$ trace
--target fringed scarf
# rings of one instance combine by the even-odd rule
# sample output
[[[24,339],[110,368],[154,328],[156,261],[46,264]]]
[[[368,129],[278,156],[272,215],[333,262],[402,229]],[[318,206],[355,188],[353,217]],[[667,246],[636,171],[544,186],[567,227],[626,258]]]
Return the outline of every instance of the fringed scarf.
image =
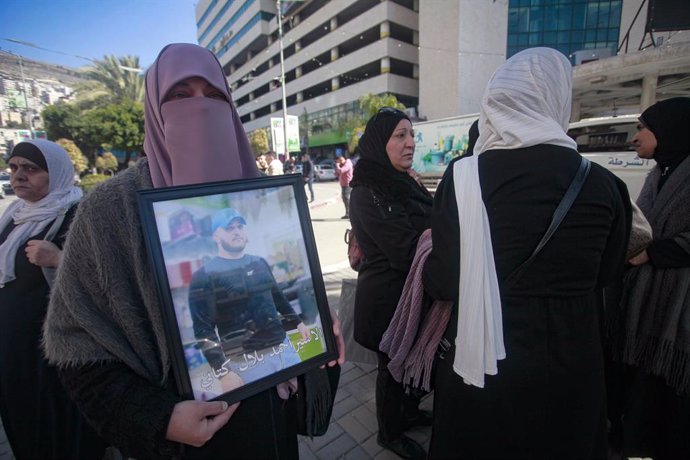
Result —
[[[627,363],[639,366],[647,371],[664,377],[670,386],[674,387],[680,394],[690,394],[690,267],[678,268],[657,268],[648,263],[628,270],[624,277],[624,286],[621,303],[624,315],[623,360]],[[663,173],[659,167],[653,169],[646,181],[637,203],[651,223],[655,239],[666,239],[674,237],[680,246],[690,252],[690,159],[686,158],[668,178],[662,189],[657,190]]]
[[[427,313],[423,313],[424,293],[422,278],[424,266],[432,248],[431,229],[426,229],[418,240],[415,256],[396,310],[388,328],[383,335],[380,345],[380,350],[387,354],[391,360],[388,365],[389,371],[395,380],[411,387],[431,391],[431,374],[435,355],[447,326],[453,302],[449,301],[434,301]]]

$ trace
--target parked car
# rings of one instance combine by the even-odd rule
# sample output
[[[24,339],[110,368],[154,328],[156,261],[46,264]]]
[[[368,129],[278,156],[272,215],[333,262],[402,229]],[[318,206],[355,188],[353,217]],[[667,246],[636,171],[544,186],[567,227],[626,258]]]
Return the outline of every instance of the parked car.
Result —
[[[331,165],[327,164],[314,164],[314,179],[317,181],[323,181],[336,180],[335,169]]]
[[[319,158],[314,161],[315,166],[316,165],[325,165],[329,166],[334,169],[335,169],[335,160],[328,158]]]
[[[10,183],[10,174],[5,172],[0,172],[0,198],[4,198],[6,195],[14,193]]]

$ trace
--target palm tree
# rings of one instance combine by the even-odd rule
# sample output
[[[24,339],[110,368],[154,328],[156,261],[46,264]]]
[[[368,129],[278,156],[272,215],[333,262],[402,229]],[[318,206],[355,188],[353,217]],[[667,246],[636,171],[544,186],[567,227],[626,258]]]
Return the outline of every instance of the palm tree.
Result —
[[[139,58],[135,56],[118,57],[111,55],[105,57],[101,60],[96,60],[93,65],[87,67],[82,70],[85,77],[96,83],[92,85],[85,85],[80,88],[81,92],[86,93],[88,98],[93,99],[105,97],[108,103],[120,103],[127,100],[143,102],[144,98],[144,79],[142,71],[139,67]]]

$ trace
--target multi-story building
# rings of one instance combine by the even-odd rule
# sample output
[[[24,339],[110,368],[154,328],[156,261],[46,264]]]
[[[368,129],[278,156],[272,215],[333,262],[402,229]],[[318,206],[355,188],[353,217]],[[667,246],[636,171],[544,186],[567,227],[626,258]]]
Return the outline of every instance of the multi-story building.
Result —
[[[531,46],[552,46],[570,57],[576,67],[574,117],[639,111],[641,103],[654,102],[658,87],[671,82],[690,95],[690,83],[681,83],[690,77],[690,40],[681,33],[652,33],[645,29],[647,6],[652,0],[310,0],[289,2],[272,0],[199,0],[196,10],[199,43],[215,53],[225,69],[245,130],[269,127],[271,117],[282,117],[281,75],[285,74],[285,97],[288,114],[301,116],[301,128],[309,126],[308,143],[320,155],[344,146],[348,136],[348,120],[359,114],[358,98],[365,94],[394,94],[415,116],[431,119],[477,112],[481,95],[490,75],[508,56]],[[654,48],[635,61],[635,71],[605,83],[610,66],[600,64],[609,56],[623,67],[631,63],[617,54],[649,47]],[[277,17],[277,4],[282,5],[284,64],[282,72]],[[616,107],[617,90],[627,91]]]

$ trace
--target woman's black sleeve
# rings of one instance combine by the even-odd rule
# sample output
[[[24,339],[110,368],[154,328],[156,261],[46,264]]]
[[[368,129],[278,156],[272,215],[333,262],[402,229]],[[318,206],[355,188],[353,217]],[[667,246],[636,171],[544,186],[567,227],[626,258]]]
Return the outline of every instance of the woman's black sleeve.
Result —
[[[431,221],[433,249],[426,262],[423,274],[423,281],[426,292],[433,298],[439,300],[448,300],[457,301],[459,280],[460,238],[457,205],[453,180],[453,163],[451,163],[446,170],[435,194]]]
[[[154,385],[134,373],[124,364],[107,362],[96,364],[64,368],[57,370],[63,385],[90,424],[103,439],[119,449],[124,456],[145,459],[166,459],[178,454],[181,445],[165,439],[168,424],[174,407],[181,399],[172,392]]]

